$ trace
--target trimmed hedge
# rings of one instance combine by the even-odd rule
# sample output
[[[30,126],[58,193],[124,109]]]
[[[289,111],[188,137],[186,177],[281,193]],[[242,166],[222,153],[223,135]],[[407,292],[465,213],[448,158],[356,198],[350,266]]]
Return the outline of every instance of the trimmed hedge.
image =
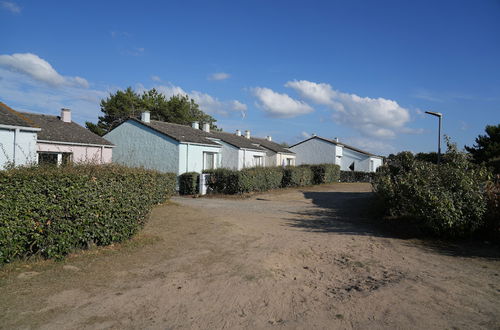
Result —
[[[181,174],[179,177],[179,194],[184,195],[194,195],[199,193],[199,173],[195,172],[186,172],[188,173]]]
[[[238,194],[256,191],[266,191],[272,189],[280,188],[283,177],[283,172],[281,168],[277,167],[258,167],[254,168],[248,168],[240,171],[225,169],[219,169],[204,171],[204,173],[209,173],[210,175],[207,183],[210,190],[216,193],[229,194]]]
[[[309,165],[313,173],[313,183],[316,184],[331,183],[338,182],[340,177],[340,166],[333,164],[321,164],[317,165]]]
[[[302,165],[297,167],[293,166],[288,166],[283,169],[283,180],[282,187],[294,187],[312,185],[314,182],[314,177],[312,169],[309,165]]]
[[[373,181],[375,177],[375,173],[373,172],[350,171],[340,171],[340,182],[373,182]]]
[[[148,214],[153,206],[164,201],[175,192],[176,176],[142,169],[135,169],[112,165],[99,166],[86,165],[57,168],[53,167],[43,167],[21,168],[0,172],[0,264],[10,262],[15,259],[35,255],[40,255],[47,258],[61,258],[75,248],[84,248],[93,244],[104,245],[122,241],[132,236],[143,225]]]

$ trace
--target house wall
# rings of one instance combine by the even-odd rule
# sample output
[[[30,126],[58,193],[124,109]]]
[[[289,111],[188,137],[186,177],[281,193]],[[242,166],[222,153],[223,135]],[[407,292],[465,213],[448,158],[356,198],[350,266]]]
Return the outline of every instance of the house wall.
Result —
[[[104,136],[104,138],[111,142],[116,146],[113,151],[113,162],[133,167],[143,167],[149,169],[154,169],[163,172],[179,173],[179,142],[134,121],[130,120],[125,122]]]
[[[244,168],[255,167],[254,158],[254,156],[260,156],[264,157],[264,166],[267,166],[266,159],[266,155],[265,151],[252,150],[248,149],[240,149],[238,153],[238,168],[236,169],[240,170]]]
[[[39,142],[37,145],[37,151],[40,152],[68,153],[72,153],[72,161],[75,163],[87,163],[100,164],[111,163],[113,150],[111,147],[85,146],[52,143]]]
[[[282,166],[287,164],[287,159],[292,159],[292,165],[295,165],[296,161],[296,156],[291,154],[287,154],[277,153],[276,155],[275,166]]]
[[[217,167],[221,167],[221,148],[216,146],[208,146],[186,143],[181,143],[179,146],[179,169],[178,174],[189,172],[196,172],[201,173],[203,170],[204,161],[203,154],[204,152],[208,152],[217,153],[217,160],[216,158]]]
[[[350,171],[349,167],[354,161],[355,165],[355,171],[375,172],[378,167],[382,165],[382,158],[374,157],[345,148],[343,150],[343,156],[341,160],[341,170]],[[373,168],[370,168],[370,163],[373,159]]]
[[[312,139],[305,142],[290,148],[288,148],[296,154],[296,165],[307,164],[317,164],[328,163],[335,164],[335,145],[319,139]]]
[[[3,169],[8,162],[14,161],[14,165],[25,165],[35,163],[37,155],[36,152],[36,145],[37,133],[33,131],[25,131],[21,129],[12,129],[0,128],[0,169]]]
[[[222,146],[221,151],[221,167],[236,170],[236,169],[240,169],[239,166],[239,148],[233,146],[223,141],[219,140],[217,140],[217,144],[218,143]]]

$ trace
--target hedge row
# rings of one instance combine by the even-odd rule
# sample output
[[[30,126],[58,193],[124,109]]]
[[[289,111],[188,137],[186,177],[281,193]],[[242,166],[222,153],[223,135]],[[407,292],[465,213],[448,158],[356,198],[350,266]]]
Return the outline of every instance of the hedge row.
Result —
[[[179,177],[179,194],[184,195],[191,195],[198,194],[199,190],[199,174],[196,172],[186,172],[188,173],[181,174]]]
[[[338,182],[340,169],[338,165],[328,164],[322,164],[320,165],[308,165],[281,167],[260,167],[245,169],[240,171],[225,169],[219,169],[207,171],[203,173],[209,173],[208,186],[210,190],[216,193],[229,194],[238,194],[250,192],[265,191],[285,187],[295,187],[316,184]]]
[[[372,172],[350,171],[341,171],[340,174],[340,182],[373,182],[373,181],[375,177],[376,173]]]
[[[140,169],[132,169],[114,165],[95,166],[53,167],[38,167],[14,169],[0,172],[0,264],[10,262],[15,259],[32,255],[40,255],[47,258],[61,258],[75,248],[84,248],[93,244],[104,245],[122,241],[132,236],[143,225],[148,214],[153,206],[164,201],[175,192],[176,178],[174,174],[161,174],[157,172]]]

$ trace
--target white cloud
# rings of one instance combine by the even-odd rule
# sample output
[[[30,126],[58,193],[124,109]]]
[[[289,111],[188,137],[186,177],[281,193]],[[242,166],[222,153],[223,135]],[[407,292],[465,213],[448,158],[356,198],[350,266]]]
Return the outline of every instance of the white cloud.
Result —
[[[161,80],[161,78],[159,76],[153,75],[151,76],[151,80],[152,80],[156,82],[160,82]]]
[[[20,73],[28,76],[35,80],[43,82],[51,86],[57,87],[58,86],[74,86],[88,88],[89,86],[88,82],[83,78],[75,76],[76,77],[63,76],[58,73],[49,63],[35,54],[27,53],[16,53],[18,54],[6,55],[0,55],[0,67],[3,67],[11,71]]]
[[[304,131],[301,132],[301,137],[302,137],[307,139],[311,137],[311,134],[308,133]]]
[[[252,89],[253,94],[257,97],[258,101],[257,105],[271,116],[273,117],[288,118],[294,117],[312,112],[313,108],[306,103],[292,98],[288,95],[275,92],[268,88],[257,87]]]
[[[199,91],[193,90],[190,92],[185,91],[182,87],[169,83],[166,85],[158,85],[153,87],[168,98],[175,95],[187,95],[194,100],[199,105],[201,110],[209,114],[216,115],[228,116],[232,113],[239,112],[244,117],[245,117],[247,106],[239,101],[235,100],[222,101],[217,98],[205,93]],[[147,90],[140,84],[137,91],[142,92]]]
[[[382,138],[393,138],[397,132],[401,132],[410,119],[410,114],[408,110],[402,107],[395,101],[382,98],[377,98],[361,97],[357,95],[344,93],[333,89],[330,84],[312,82],[304,80],[299,81],[289,81],[284,85],[294,89],[302,97],[308,99],[318,104],[325,105],[334,111],[332,115],[333,120],[338,123],[347,125],[360,131],[363,135]]]
[[[377,141],[370,138],[356,137],[352,137],[339,141],[360,149],[374,154],[381,155],[387,155],[396,151],[395,147],[391,144],[380,141]]]
[[[0,1],[0,5],[5,9],[13,13],[17,14],[21,12],[21,7],[19,7],[16,3],[9,1]]]
[[[211,80],[225,80],[229,78],[230,78],[231,75],[227,73],[221,72],[217,73],[214,73],[210,75],[208,79]]]

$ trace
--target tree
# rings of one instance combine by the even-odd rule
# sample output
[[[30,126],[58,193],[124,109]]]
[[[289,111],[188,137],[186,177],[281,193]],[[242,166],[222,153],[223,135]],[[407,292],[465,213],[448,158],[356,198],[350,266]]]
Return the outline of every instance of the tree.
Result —
[[[125,120],[129,118],[138,118],[143,111],[149,111],[151,114],[151,119],[156,120],[187,125],[195,121],[202,123],[209,123],[213,130],[219,130],[215,124],[216,119],[200,110],[198,104],[186,95],[175,95],[167,100],[164,94],[160,93],[154,88],[139,95],[130,86],[124,91],[118,91],[114,94],[110,94],[108,98],[101,100],[101,111],[104,115],[98,117],[98,123],[86,122],[86,127],[93,132],[102,136],[113,129]]]
[[[479,135],[475,140],[476,143],[471,147],[465,146],[465,148],[472,156],[475,163],[480,164],[484,164],[495,167],[495,172],[500,174],[500,124],[496,125],[487,125],[485,129],[486,135]]]

